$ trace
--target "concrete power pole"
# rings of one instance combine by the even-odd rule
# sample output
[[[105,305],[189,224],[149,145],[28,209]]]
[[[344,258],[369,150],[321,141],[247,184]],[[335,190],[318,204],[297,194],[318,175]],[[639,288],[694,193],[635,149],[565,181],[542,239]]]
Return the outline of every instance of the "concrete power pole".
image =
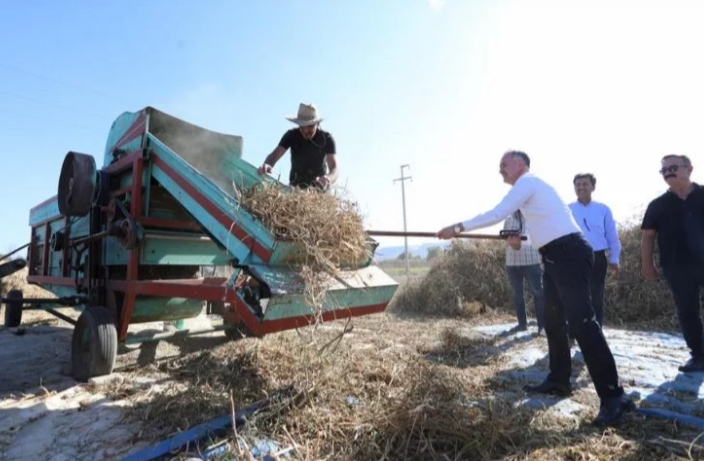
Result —
[[[409,168],[410,170],[410,165],[401,165],[401,177],[393,180],[394,183],[400,180],[402,188],[402,194],[403,216],[403,225],[404,233],[408,232],[407,231],[406,211],[405,196],[405,180],[412,180],[412,176],[404,176],[404,168]],[[405,249],[406,275],[408,279],[410,276],[409,258],[408,245],[408,237],[404,235]]]

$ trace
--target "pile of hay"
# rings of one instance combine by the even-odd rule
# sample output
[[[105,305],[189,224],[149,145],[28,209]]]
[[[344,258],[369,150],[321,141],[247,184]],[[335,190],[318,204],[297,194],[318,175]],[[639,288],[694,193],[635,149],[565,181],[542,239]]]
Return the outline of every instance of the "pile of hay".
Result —
[[[411,281],[402,287],[392,302],[392,309],[399,311],[434,316],[468,316],[468,306],[479,304],[482,310],[494,308],[509,314],[514,314],[509,286],[505,270],[504,242],[488,241],[453,241],[445,254],[433,260],[429,271],[424,277]],[[621,270],[618,278],[608,272],[605,293],[605,310],[604,321],[606,326],[629,326],[667,330],[677,329],[678,325],[670,292],[663,280],[648,281],[641,278],[640,233],[637,223],[623,228],[619,233],[623,249],[621,256]],[[535,316],[533,299],[526,285],[525,297],[529,314]],[[470,314],[475,313],[476,309],[469,309]]]
[[[243,192],[240,197],[240,205],[248,211],[274,234],[277,239],[292,242],[301,246],[304,251],[302,263],[313,268],[327,269],[334,272],[344,265],[357,265],[370,257],[367,237],[364,228],[363,218],[359,210],[357,203],[328,193],[323,193],[315,188],[301,189],[297,188],[285,189],[274,183],[262,183]]]
[[[3,278],[0,283],[1,288],[0,289],[3,294],[7,293],[11,290],[20,290],[23,292],[23,296],[29,298],[50,298],[55,297],[52,293],[36,285],[32,285],[27,283],[28,270],[25,268],[23,269]]]
[[[326,281],[344,267],[352,267],[362,264],[371,257],[371,251],[364,227],[363,219],[356,202],[314,189],[284,188],[275,183],[263,183],[243,191],[239,194],[239,204],[263,224],[278,239],[296,244],[301,250],[293,262],[300,268],[300,273],[306,283],[306,301],[312,308],[319,310],[324,302]]]
[[[298,393],[289,403],[259,414],[237,432],[237,437],[250,443],[265,436],[275,441],[282,447],[295,446],[294,459],[389,460],[435,460],[460,459],[493,460],[626,459],[639,460],[662,459],[667,452],[649,444],[660,437],[691,441],[697,436],[678,424],[634,416],[620,429],[603,431],[549,414],[542,409],[518,406],[516,398],[504,397],[499,375],[510,366],[496,354],[487,357],[485,340],[471,340],[442,320],[435,323],[365,318],[359,331],[336,342],[340,330],[322,330],[313,345],[292,332],[229,343],[160,364],[159,368],[174,385],[165,391],[142,390],[134,393],[125,388],[119,396],[131,395],[134,402],[127,417],[142,426],[142,441],[155,441],[227,413],[232,403],[236,411],[292,383]],[[583,417],[588,420],[596,415],[598,404],[595,396],[587,403],[591,410]],[[125,379],[126,387],[136,380]],[[696,455],[703,454],[696,443]]]
[[[390,310],[432,316],[450,316],[471,317],[480,312],[486,312],[494,308],[504,309],[510,297],[510,291],[503,264],[504,252],[504,242],[486,241],[467,241],[453,240],[443,255],[432,260],[430,269],[426,275],[409,281],[400,288],[390,305]]]

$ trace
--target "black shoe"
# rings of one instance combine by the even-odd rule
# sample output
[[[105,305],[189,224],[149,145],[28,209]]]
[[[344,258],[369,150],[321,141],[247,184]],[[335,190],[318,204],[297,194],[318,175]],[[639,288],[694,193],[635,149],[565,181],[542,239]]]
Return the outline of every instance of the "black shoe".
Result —
[[[562,397],[568,397],[572,392],[572,388],[570,383],[559,383],[546,380],[539,384],[535,386],[527,385],[523,387],[524,391],[529,392],[535,393],[550,394]]]
[[[704,357],[693,357],[687,361],[684,365],[678,367],[679,371],[684,372],[699,372],[704,371]]]
[[[635,410],[635,405],[625,394],[620,396],[602,401],[598,416],[593,420],[592,424],[596,426],[611,426],[618,422],[627,411]]]

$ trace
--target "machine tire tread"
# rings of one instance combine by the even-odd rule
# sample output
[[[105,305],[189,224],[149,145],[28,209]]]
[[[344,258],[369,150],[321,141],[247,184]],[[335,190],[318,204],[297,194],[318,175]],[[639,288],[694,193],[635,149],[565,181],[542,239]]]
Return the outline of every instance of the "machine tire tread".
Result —
[[[9,301],[5,304],[4,319],[4,326],[7,328],[14,328],[20,326],[21,322],[23,305],[22,301]],[[8,291],[6,298],[12,298],[21,300],[23,297],[23,292],[17,289]]]
[[[72,370],[74,378],[80,381],[86,381],[93,377],[108,375],[112,373],[116,358],[118,345],[117,330],[111,313],[107,308],[100,306],[91,306],[84,309],[80,316],[74,329],[72,341]],[[88,352],[81,351],[81,337],[86,330],[89,335]]]

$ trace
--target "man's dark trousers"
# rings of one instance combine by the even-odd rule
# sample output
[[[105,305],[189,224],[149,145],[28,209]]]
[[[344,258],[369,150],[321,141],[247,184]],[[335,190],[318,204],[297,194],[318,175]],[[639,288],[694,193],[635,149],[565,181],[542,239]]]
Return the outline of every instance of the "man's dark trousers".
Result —
[[[620,396],[624,392],[619,383],[615,361],[600,326],[597,322],[591,302],[591,282],[593,270],[594,256],[592,248],[581,233],[574,233],[556,239],[540,248],[544,264],[545,326],[549,350],[550,372],[547,379],[552,382],[569,384],[571,372],[571,355],[568,339],[568,326],[573,337],[577,340],[597,393],[602,400]]]
[[[700,287],[704,287],[704,264],[688,264],[684,265],[663,268],[663,275],[670,288],[676,308],[681,330],[687,345],[690,349],[692,357],[699,358],[704,357],[704,339],[700,309]]]
[[[603,328],[605,286],[605,282],[608,264],[605,250],[602,250],[594,252],[594,260],[592,272],[592,281],[591,285],[592,303],[593,309],[595,313],[597,321]]]

